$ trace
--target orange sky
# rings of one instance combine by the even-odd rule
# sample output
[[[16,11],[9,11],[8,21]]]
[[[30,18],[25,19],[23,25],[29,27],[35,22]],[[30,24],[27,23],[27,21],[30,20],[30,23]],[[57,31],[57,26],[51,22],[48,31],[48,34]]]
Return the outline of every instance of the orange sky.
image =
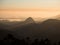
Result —
[[[1,1],[0,2],[0,18],[22,18],[31,17],[36,18],[40,17],[47,18],[58,15],[60,14],[60,0],[3,0]]]
[[[54,9],[20,9],[18,10],[0,10],[0,14],[1,16],[0,17],[4,17],[5,19],[5,17],[10,18],[15,17],[15,18],[28,17],[33,17],[34,18],[38,17],[42,17],[46,18],[47,16],[47,18],[53,16],[60,14],[60,10]]]

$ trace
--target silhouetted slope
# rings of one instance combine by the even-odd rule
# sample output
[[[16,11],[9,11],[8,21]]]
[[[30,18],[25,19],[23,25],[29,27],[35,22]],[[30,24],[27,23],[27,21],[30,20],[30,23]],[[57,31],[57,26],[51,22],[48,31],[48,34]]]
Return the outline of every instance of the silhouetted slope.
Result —
[[[9,32],[7,30],[3,29],[1,30],[0,31],[0,40],[2,40],[6,37]]]
[[[44,30],[48,29],[49,30],[58,30],[56,29],[60,30],[59,28],[60,26],[60,20],[50,19],[47,20],[42,23],[41,22],[41,26]],[[45,28],[46,29],[44,29],[44,28]]]
[[[60,40],[60,32],[59,34],[60,30],[60,20],[53,19],[49,19],[40,24],[41,26],[41,30],[45,31],[44,32],[44,35],[47,35],[50,39],[55,40]]]
[[[26,36],[33,36],[38,33],[38,30],[39,28],[37,24],[31,24],[27,25],[23,25],[25,26],[15,28],[15,31],[17,35]]]
[[[48,37],[49,37],[50,40],[52,38],[54,40],[60,39],[60,32],[59,34],[60,30],[60,20],[50,19],[47,20],[39,24],[33,23],[28,24],[20,27],[19,25],[17,28],[14,28],[16,34],[19,36],[19,35],[24,36],[33,36],[38,37],[42,36],[45,37],[43,36]]]
[[[41,37],[47,37],[52,40],[60,40],[60,20],[52,19],[44,20],[46,21],[39,23],[41,24],[37,23],[39,24],[35,23],[35,21],[30,17],[25,20],[26,21],[20,22],[16,22],[13,26],[11,25],[9,26],[8,24],[9,28],[7,27],[9,31],[10,29],[11,32],[10,33],[14,35],[16,38],[20,38],[20,36],[27,37],[27,36],[31,37],[35,37],[33,38],[38,37],[38,38]],[[5,26],[5,24],[3,24],[3,26],[0,24],[0,30],[3,30],[3,27],[5,31],[6,28],[4,28]],[[4,32],[2,33],[6,34]],[[10,24],[11,24],[11,23],[10,22]],[[14,31],[12,31],[12,30],[13,30]]]

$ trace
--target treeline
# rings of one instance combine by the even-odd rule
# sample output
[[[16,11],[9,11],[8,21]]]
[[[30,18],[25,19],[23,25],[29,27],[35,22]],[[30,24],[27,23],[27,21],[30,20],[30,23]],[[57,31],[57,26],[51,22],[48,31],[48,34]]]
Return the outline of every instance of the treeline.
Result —
[[[8,33],[8,37],[7,35],[3,40],[0,40],[0,45],[60,45],[60,42],[51,44],[51,41],[47,38],[43,40],[44,39],[38,40],[40,39],[36,39],[33,41],[29,39],[31,38],[27,37],[26,39],[20,39],[20,40],[14,37],[13,35],[9,34]]]

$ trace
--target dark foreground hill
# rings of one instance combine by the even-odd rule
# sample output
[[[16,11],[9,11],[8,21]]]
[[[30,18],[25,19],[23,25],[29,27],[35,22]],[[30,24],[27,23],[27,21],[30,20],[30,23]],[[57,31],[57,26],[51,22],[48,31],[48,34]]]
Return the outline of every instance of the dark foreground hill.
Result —
[[[12,34],[13,35],[15,35],[13,36],[19,39],[22,37],[31,37],[31,39],[38,38],[46,38],[46,37],[51,40],[56,41],[60,41],[60,20],[52,19],[45,20],[44,22],[40,23],[35,23],[35,22],[32,18],[28,18],[26,21],[20,22],[15,22],[14,24],[10,23],[9,24],[11,25],[3,24],[5,23],[0,24],[0,37],[3,36],[1,37],[5,37],[5,35],[7,32],[8,35],[8,32]],[[1,33],[1,29],[2,31],[4,28],[4,32],[3,30]],[[6,31],[5,33],[5,29]],[[31,23],[31,21],[32,21],[32,22]],[[3,25],[3,26],[2,27],[2,25]],[[6,25],[6,26],[5,27],[5,25]],[[2,34],[2,35],[1,36],[1,34]]]

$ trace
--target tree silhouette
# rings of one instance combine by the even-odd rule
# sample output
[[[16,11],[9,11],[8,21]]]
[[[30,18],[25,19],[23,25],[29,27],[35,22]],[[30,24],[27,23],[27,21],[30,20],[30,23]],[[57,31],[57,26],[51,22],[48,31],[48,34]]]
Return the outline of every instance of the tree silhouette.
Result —
[[[51,45],[50,40],[49,41],[47,37],[45,40],[45,45]]]

